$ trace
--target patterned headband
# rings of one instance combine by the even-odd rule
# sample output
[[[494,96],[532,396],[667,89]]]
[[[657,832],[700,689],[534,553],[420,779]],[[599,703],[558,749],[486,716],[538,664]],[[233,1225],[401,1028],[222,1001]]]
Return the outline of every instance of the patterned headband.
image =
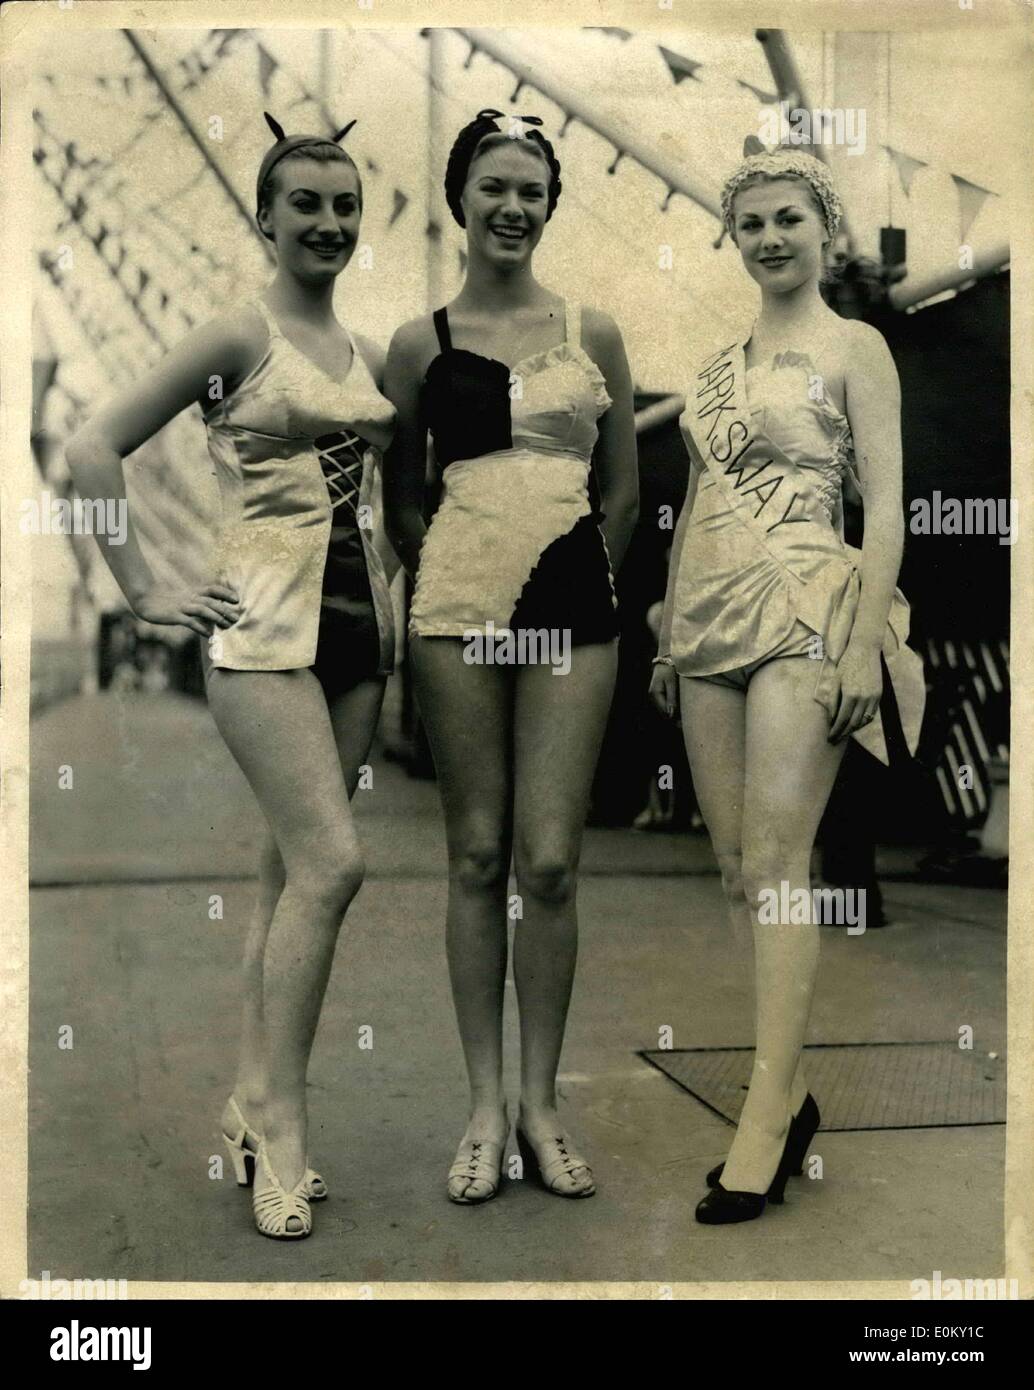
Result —
[[[305,135],[286,136],[282,126],[267,112],[263,112],[264,116],[277,141],[264,156],[257,176],[256,193],[256,205],[261,201],[261,191],[272,169],[282,160],[300,149],[314,146],[337,145],[355,124],[355,120],[351,121],[332,137]]]
[[[732,206],[735,195],[746,182],[759,175],[775,178],[782,176],[798,177],[808,183],[820,204],[827,233],[831,241],[835,238],[843,212],[842,204],[826,165],[813,156],[786,149],[779,149],[773,152],[753,154],[745,158],[726,181],[721,192],[721,208],[726,227],[732,232]]]

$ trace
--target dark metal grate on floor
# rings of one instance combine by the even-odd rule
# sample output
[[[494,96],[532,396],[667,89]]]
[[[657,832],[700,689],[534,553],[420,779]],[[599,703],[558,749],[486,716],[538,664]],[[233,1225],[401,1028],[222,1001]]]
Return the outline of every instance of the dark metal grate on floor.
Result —
[[[823,1131],[915,1128],[999,1124],[1005,1122],[1006,1092],[1004,1059],[960,1048],[953,1042],[824,1044],[805,1048],[805,1065],[808,1084],[820,1107]],[[753,1063],[753,1048],[740,1047],[720,1049],[649,1050],[639,1054],[704,1105],[734,1124],[739,1118]]]

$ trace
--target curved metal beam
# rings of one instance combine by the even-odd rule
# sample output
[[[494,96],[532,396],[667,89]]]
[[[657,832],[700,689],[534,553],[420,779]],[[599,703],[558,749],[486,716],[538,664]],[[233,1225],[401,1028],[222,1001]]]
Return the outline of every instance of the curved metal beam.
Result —
[[[968,269],[960,269],[956,266],[949,267],[943,271],[914,282],[907,279],[891,287],[888,296],[890,302],[895,309],[904,310],[944,292],[985,277],[1004,267],[1010,261],[1010,249],[1008,244],[1000,244],[974,257],[974,266]]]
[[[569,88],[544,78],[539,70],[523,59],[497,30],[474,28],[457,28],[455,32],[459,33],[476,49],[485,53],[510,70],[523,85],[538,91],[561,107],[570,115],[611,143],[620,154],[627,155],[659,178],[668,188],[686,196],[721,221],[720,203],[716,190],[682,163],[666,158],[647,143],[625,132],[594,104],[571,95]]]

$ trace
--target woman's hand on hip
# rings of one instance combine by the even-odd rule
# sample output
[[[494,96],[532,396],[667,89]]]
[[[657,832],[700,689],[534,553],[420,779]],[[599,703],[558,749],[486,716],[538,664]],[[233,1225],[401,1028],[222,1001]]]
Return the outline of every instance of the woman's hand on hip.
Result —
[[[137,617],[156,624],[184,626],[205,637],[210,636],[215,629],[224,629],[233,625],[239,617],[239,599],[234,589],[222,582],[211,582],[195,587],[156,586],[138,598],[132,606]]]

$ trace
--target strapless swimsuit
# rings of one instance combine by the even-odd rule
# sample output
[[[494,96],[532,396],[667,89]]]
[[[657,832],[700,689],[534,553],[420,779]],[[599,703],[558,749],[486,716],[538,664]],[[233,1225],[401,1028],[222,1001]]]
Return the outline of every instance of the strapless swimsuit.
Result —
[[[802,469],[811,470],[831,525],[842,533],[843,519],[842,488],[846,476],[859,487],[849,420],[834,404],[824,386],[819,400],[811,394],[814,369],[787,356],[770,366],[760,365],[746,369],[745,378],[750,412],[760,429]],[[754,673],[769,661],[789,657],[816,655],[816,633],[797,617],[772,647],[755,624],[761,619],[760,611],[751,612],[752,596],[746,588],[738,595],[740,601],[726,605],[727,636],[732,644],[741,644],[741,654],[750,653],[749,659],[728,669],[700,674],[699,678],[745,690]],[[700,480],[709,496],[698,500],[690,523],[719,529],[733,523],[706,477]]]
[[[691,383],[680,427],[696,473],[696,491],[682,511],[674,538],[658,657],[671,663],[681,677],[704,679],[743,689],[760,666],[778,658],[808,656],[816,663],[815,699],[833,720],[839,703],[838,665],[848,645],[861,590],[861,552],[846,544],[843,533],[842,490],[846,476],[854,476],[854,450],[849,421],[835,405],[809,358],[797,352],[782,352],[769,367],[745,369],[742,342],[735,341],[705,359]],[[910,609],[897,588],[892,597],[881,648],[909,753],[915,754],[926,699],[921,659],[907,644]],[[889,756],[879,714],[851,735],[884,763]]]

